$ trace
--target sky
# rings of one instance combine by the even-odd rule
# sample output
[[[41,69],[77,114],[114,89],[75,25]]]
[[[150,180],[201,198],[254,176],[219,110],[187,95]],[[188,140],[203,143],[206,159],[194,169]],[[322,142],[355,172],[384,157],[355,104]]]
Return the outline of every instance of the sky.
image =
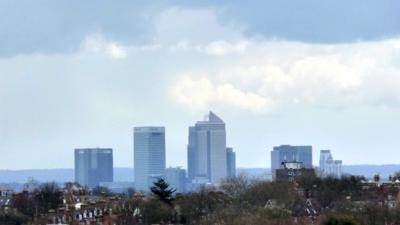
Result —
[[[274,146],[284,144],[313,146],[314,165],[318,163],[319,149],[330,149],[335,159],[342,159],[344,164],[397,164],[400,141],[400,2],[396,0],[325,0],[294,1],[290,0],[210,1],[142,1],[2,0],[0,7],[0,169],[73,168],[73,148],[96,147],[110,147],[114,149],[114,165],[118,167],[133,167],[133,126],[166,126],[167,166],[186,166],[187,129],[211,110],[226,122],[227,144],[236,150],[238,167],[270,167],[270,152]]]

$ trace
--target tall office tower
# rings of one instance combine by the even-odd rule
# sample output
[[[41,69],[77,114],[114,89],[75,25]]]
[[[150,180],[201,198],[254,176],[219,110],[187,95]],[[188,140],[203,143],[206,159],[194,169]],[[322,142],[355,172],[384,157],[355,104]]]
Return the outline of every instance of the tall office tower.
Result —
[[[163,176],[165,171],[166,160],[165,139],[165,127],[134,127],[134,162],[135,184],[135,188],[139,191],[149,191],[149,188],[156,179]]]
[[[223,179],[227,177],[227,168],[226,139],[225,124],[217,115],[210,111],[209,113],[204,121],[199,121],[193,126],[189,127],[188,160],[188,171],[190,182],[194,179],[205,178],[210,182],[215,184],[220,182]]]
[[[332,155],[331,154],[330,150],[320,150],[319,168],[319,169],[323,174],[327,166],[328,161],[332,161],[333,159]]]
[[[228,148],[226,149],[227,151],[227,169],[228,177],[232,177],[231,178],[236,176],[236,157],[235,153],[232,148]]]
[[[275,170],[284,168],[284,166],[283,162],[298,162],[302,163],[302,167],[306,169],[308,168],[312,168],[312,146],[297,146],[285,145],[281,145],[277,147],[274,147],[272,152],[271,153],[271,168],[273,176],[274,177]]]
[[[183,169],[179,167],[170,167],[165,170],[165,178],[166,182],[170,184],[170,187],[175,189],[176,191],[176,193],[182,193],[186,191],[186,171]]]
[[[341,177],[342,175],[342,161],[340,160],[333,160],[332,154],[331,154],[330,150],[322,150],[320,151],[319,170],[320,176],[325,177],[330,176],[337,177]]]
[[[91,187],[92,188],[97,187],[102,182],[113,182],[113,150],[110,148],[86,148],[84,149],[75,149],[75,181],[82,185]]]

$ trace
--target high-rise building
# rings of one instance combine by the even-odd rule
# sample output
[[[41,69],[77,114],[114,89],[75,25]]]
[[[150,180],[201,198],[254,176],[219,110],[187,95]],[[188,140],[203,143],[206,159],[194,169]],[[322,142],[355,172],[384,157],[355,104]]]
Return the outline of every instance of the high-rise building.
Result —
[[[75,181],[80,184],[86,186],[93,188],[98,186],[102,182],[113,182],[113,150],[110,148],[86,148],[84,149],[75,149]]]
[[[334,160],[330,150],[322,150],[320,151],[319,170],[319,174],[323,177],[331,176],[336,177],[341,177],[342,175],[342,161],[340,160]]]
[[[313,168],[312,163],[312,146],[299,146],[283,145],[279,145],[281,146],[274,147],[272,152],[271,153],[271,168],[273,176],[274,177],[275,170],[284,168],[284,162],[297,162],[301,163],[303,168],[307,169],[308,168]]]
[[[165,127],[134,127],[134,158],[135,188],[139,191],[148,191],[153,182],[158,178],[163,176],[165,171],[166,160],[165,139]]]
[[[194,179],[203,178],[207,179],[214,184],[218,183],[223,179],[227,177],[227,165],[226,142],[226,137],[225,124],[217,115],[212,112],[209,112],[204,121],[199,121],[193,126],[189,127],[188,160],[188,171],[190,182]]]
[[[164,176],[167,183],[169,183],[170,187],[175,189],[176,191],[176,193],[182,193],[186,191],[186,171],[183,169],[179,167],[170,167],[165,170],[165,176]]]
[[[320,150],[319,168],[319,171],[322,172],[323,172],[327,166],[328,161],[332,161],[333,160],[330,150]]]
[[[235,153],[232,148],[227,148],[227,169],[228,177],[230,177],[231,178],[236,176],[236,157]]]

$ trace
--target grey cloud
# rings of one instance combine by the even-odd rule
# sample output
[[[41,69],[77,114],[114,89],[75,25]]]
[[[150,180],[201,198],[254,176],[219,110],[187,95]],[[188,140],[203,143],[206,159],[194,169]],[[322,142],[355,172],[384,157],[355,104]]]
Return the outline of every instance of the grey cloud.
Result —
[[[164,10],[171,7],[184,7],[196,9],[203,8],[214,9],[217,13],[219,21],[226,24],[234,24],[242,26],[248,36],[266,38],[275,38],[308,42],[321,42],[325,43],[350,42],[361,40],[373,40],[395,35],[400,33],[400,15],[397,11],[400,7],[400,2],[395,0],[376,1],[372,0],[356,0],[344,1],[328,0],[292,1],[288,0],[274,1],[255,0],[251,1],[183,1],[179,0],[171,1],[86,1],[66,0],[56,1],[48,0],[34,1],[24,0],[18,1],[6,0],[0,2],[0,56],[10,56],[27,53],[37,52],[48,53],[71,52],[76,50],[84,37],[89,34],[98,32],[109,38],[125,44],[148,43],[152,41],[154,33],[154,18]]]
[[[22,0],[17,2],[16,1],[0,1],[0,41],[1,45],[0,56],[9,56],[20,54],[36,52],[47,53],[71,52],[76,50],[84,37],[89,34],[99,32],[108,38],[115,39],[121,42],[143,42],[150,39],[152,18],[153,14],[160,10],[155,10],[163,4],[150,3],[147,1],[118,1],[118,3],[109,1],[70,1],[66,0],[56,1],[47,0],[37,1]]]
[[[352,42],[362,40],[375,40],[398,35],[400,32],[400,15],[398,11],[400,7],[400,2],[395,0],[385,0],[381,1],[369,0],[351,0],[347,1],[327,0],[323,1],[317,0],[298,1],[284,0],[277,1],[269,0],[256,0],[252,1],[223,1],[218,8],[222,9],[218,11],[221,19],[227,23],[236,23],[243,24],[246,28],[247,35],[252,36],[259,36],[262,38],[274,38],[306,42],[330,43],[347,42]]]
[[[224,67],[255,65],[265,62],[276,65],[280,61],[285,62],[304,56],[323,53],[306,51],[305,44],[297,42],[281,45],[276,41],[266,42],[266,48],[259,48],[258,41],[247,37],[237,30],[239,37],[256,44],[250,51],[238,52],[223,51],[227,55],[211,56],[195,49],[199,46],[205,47],[207,43],[195,43],[174,51],[162,43],[159,49],[143,48],[140,43],[153,44],[156,18],[167,9],[206,9],[201,12],[217,12],[217,24],[211,26],[218,30],[227,32],[215,37],[206,32],[209,25],[199,22],[200,28],[190,23],[175,30],[167,30],[166,39],[169,33],[195,29],[204,31],[205,36],[224,49],[233,47],[236,40],[225,40],[228,45],[222,39],[231,37],[236,22],[243,26],[249,36],[296,38],[300,40],[311,41],[298,33],[293,26],[303,27],[308,20],[321,16],[322,25],[329,27],[323,10],[304,19],[289,15],[277,15],[288,18],[284,30],[264,29],[262,20],[273,19],[276,13],[268,13],[277,3],[267,2],[258,8],[248,2],[212,2],[188,3],[179,1],[150,3],[135,1],[124,2],[84,1],[30,1],[0,1],[0,56],[14,56],[0,59],[0,152],[4,153],[0,160],[0,168],[72,167],[73,163],[72,149],[76,147],[108,146],[115,148],[115,164],[119,166],[132,166],[132,127],[143,125],[165,125],[167,129],[167,164],[172,165],[185,165],[185,147],[187,143],[187,126],[200,119],[202,114],[209,109],[189,110],[169,97],[168,90],[180,79],[180,75],[187,74],[193,79],[208,75],[211,82],[223,82],[225,78],[210,77]],[[286,143],[293,144],[315,144],[316,148],[331,148],[347,163],[354,163],[359,151],[368,152],[362,162],[369,163],[392,162],[397,146],[400,109],[396,107],[378,107],[374,104],[355,104],[341,111],[317,107],[310,104],[292,104],[270,114],[253,114],[218,102],[213,109],[226,121],[228,130],[228,143],[237,150],[239,166],[268,166],[268,151],[275,145]],[[377,102],[389,101],[387,105],[398,104],[398,90],[397,73],[388,71],[388,75],[366,79],[366,101],[375,96]],[[374,8],[368,1],[365,9],[376,10],[374,27],[382,23],[381,33],[343,32],[332,25],[337,34],[332,40],[343,35],[347,40],[360,39],[389,35],[399,27],[382,21],[393,21],[397,18],[388,7],[396,3],[388,1],[381,2],[382,6]],[[117,59],[110,58],[104,48],[90,53],[81,48],[84,39],[94,33],[104,36],[104,41],[119,44],[127,51],[126,57]],[[376,52],[360,54],[383,60],[387,54],[377,55],[382,50],[391,49],[387,60],[380,67],[388,70],[387,64],[392,65],[394,71],[398,71],[398,56],[391,46],[384,48],[376,44]],[[258,87],[259,82],[247,82],[252,74],[245,70],[239,73],[243,79],[243,93]],[[227,71],[227,79],[236,87],[242,87],[234,82],[233,73]],[[332,87],[321,93],[328,97],[337,89]],[[386,140],[376,139],[376,129],[382,133]],[[304,15],[311,10],[305,6],[298,10],[305,10]],[[334,99],[342,103],[343,94]],[[170,42],[178,41],[179,35],[175,35]],[[190,20],[190,14],[180,20]],[[248,131],[250,135],[243,136],[243,130]],[[250,15],[250,7],[257,11]],[[381,152],[375,149],[385,149],[383,157]],[[254,160],[254,155],[265,155]],[[325,103],[326,96],[318,101]],[[344,44],[343,49],[352,49]],[[334,73],[330,78],[337,78]]]

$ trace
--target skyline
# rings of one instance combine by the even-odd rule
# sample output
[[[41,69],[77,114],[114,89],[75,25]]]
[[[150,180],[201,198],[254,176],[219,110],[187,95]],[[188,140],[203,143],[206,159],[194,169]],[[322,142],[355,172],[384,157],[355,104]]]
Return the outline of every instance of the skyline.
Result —
[[[324,150],[323,148],[319,149],[315,148],[315,146],[314,145],[304,144],[299,144],[302,145],[308,145],[312,147],[313,152],[315,151],[312,158],[312,162],[314,167],[318,166],[318,161],[320,156],[319,153],[320,150]],[[99,146],[82,146],[74,148],[70,151],[73,152],[77,149],[94,148],[94,149],[99,148],[109,148],[114,149],[113,147],[107,146],[109,147]],[[44,168],[46,167],[40,168],[27,168],[15,169],[13,170],[38,169],[54,169],[73,168],[73,166],[68,166],[70,167],[50,167]],[[270,170],[271,166],[270,163],[265,161],[263,166],[253,166],[247,167],[245,166],[236,168],[269,168]],[[166,164],[166,168],[171,167],[181,167],[185,169],[187,169],[187,162],[183,162],[182,164]],[[278,144],[271,147],[271,149],[266,149],[266,154],[270,155],[274,148],[277,147],[284,145],[297,145],[295,144],[289,143],[285,143],[283,144]],[[146,126],[139,126],[141,127],[162,127],[165,129],[166,137],[166,141],[168,138],[167,131],[167,127],[161,125],[157,126],[156,125]],[[134,168],[134,167],[127,165],[129,166],[124,166],[116,165],[115,168]],[[346,163],[343,165],[369,165],[368,163],[364,163],[360,162],[362,163],[352,164],[346,164]],[[372,165],[393,165],[390,163],[386,163],[384,164],[369,164]],[[166,157],[171,157],[171,154],[168,154],[168,148],[166,148]],[[8,170],[8,168],[3,169],[1,167],[0,170]],[[188,150],[186,149],[183,151],[185,152]],[[265,164],[269,164],[266,167]],[[227,140],[228,138],[229,134],[228,136],[227,134]],[[134,129],[136,126],[132,128]],[[117,153],[118,155],[118,151],[116,151]],[[127,156],[123,156],[121,157],[125,157]],[[329,149],[329,147],[326,148]],[[334,149],[333,152],[335,152]],[[133,149],[133,144],[132,147]],[[397,163],[392,163],[395,164]],[[9,169],[12,170],[14,169]]]
[[[315,164],[314,159],[316,156],[312,157],[312,153],[314,149],[312,145],[293,146],[289,144],[282,144],[278,146],[273,146],[272,150],[270,151],[271,155],[275,150],[283,147],[287,147],[302,148],[302,147],[309,148],[311,153],[312,162],[311,162],[313,167],[317,167],[319,166]],[[142,126],[138,127],[133,127],[133,136],[135,137],[137,131],[144,132],[139,129],[144,129],[153,130],[151,131],[162,129],[163,137],[164,139],[166,134],[165,130],[167,129],[163,126]],[[74,159],[76,165],[76,157],[77,151],[84,150],[100,150],[98,149],[105,150],[109,150],[113,151],[112,148],[98,147],[100,146],[92,147],[82,147],[73,149],[74,153]],[[225,128],[225,123],[216,115],[211,111],[209,111],[209,113],[204,116],[205,121],[197,121],[196,124],[200,123],[201,124],[206,124],[208,121],[210,117],[215,117],[218,122],[223,123]],[[184,168],[185,170],[189,169],[187,167],[180,165],[166,165],[165,168]],[[226,151],[230,150],[234,155],[235,153],[236,152],[232,152],[232,147],[225,147]],[[263,168],[272,169],[272,165],[269,167],[259,167],[259,168]],[[331,150],[327,150],[321,149],[317,151],[329,151]],[[51,169],[64,169],[62,168],[48,168]],[[189,126],[189,130],[194,127],[193,126]],[[121,167],[115,166],[115,168],[125,168]],[[165,155],[167,155],[167,152],[165,148]],[[258,167],[247,167],[248,168],[256,168]],[[319,160],[320,160],[321,155],[318,156]],[[133,147],[134,151],[132,152],[135,152],[135,147]],[[366,164],[359,164],[362,165],[368,165]],[[38,168],[41,169],[47,169],[45,168]],[[190,133],[189,131],[189,135],[190,137]],[[186,161],[186,165],[188,164]],[[136,167],[132,167],[130,168],[134,168]],[[246,167],[242,167],[242,168],[246,168]]]
[[[400,145],[398,138],[400,123],[400,15],[396,10],[400,7],[400,1],[353,0],[344,2],[311,0],[304,3],[288,1],[255,1],[260,7],[248,3],[225,1],[167,1],[142,2],[138,1],[101,2],[59,1],[57,5],[53,1],[45,0],[42,5],[26,0],[14,5],[12,1],[0,1],[0,117],[0,169],[72,168],[74,148],[106,147],[114,149],[114,166],[119,167],[132,167],[133,151],[132,128],[140,126],[162,126],[166,128],[166,166],[186,166],[187,128],[210,110],[221,116],[226,124],[226,145],[235,149],[238,168],[270,167],[270,152],[275,145],[313,145],[313,164],[318,165],[319,149],[330,149],[345,165],[360,164],[399,164],[395,156]]]
[[[76,157],[77,151],[84,150],[109,150],[113,151],[113,148],[99,146],[93,147],[95,146],[88,146],[84,147],[81,147],[73,149],[74,155],[74,159],[76,165]],[[163,126],[141,126],[139,127],[133,127],[133,136],[135,136],[137,132],[135,131],[140,130],[141,133],[142,131],[139,129],[148,129],[153,130],[162,129],[164,135],[166,134],[165,130],[167,129]],[[218,123],[223,123],[225,128],[225,123],[215,114],[211,111],[209,113],[204,116],[205,121],[200,120],[196,122],[196,126],[199,122],[201,124],[205,124],[210,121],[208,121],[210,117],[214,117],[217,118],[212,120],[218,120]],[[165,166],[166,168],[171,167],[176,167],[185,168],[187,171],[187,166],[184,166],[188,164],[187,161],[185,165],[171,165]],[[269,152],[272,153],[274,149],[275,151],[275,148],[285,147],[287,146],[291,147],[291,145],[287,144],[282,144],[278,146],[273,146],[272,150]],[[234,155],[236,152],[232,152],[232,147],[227,146],[227,147],[223,149],[226,149],[226,151],[230,150]],[[301,146],[304,147],[310,147],[311,150],[313,150],[311,145],[307,145],[309,146]],[[124,168],[124,167],[115,166],[115,168]],[[51,169],[64,169],[62,168],[48,168]],[[189,130],[195,127],[191,126],[189,126]],[[167,152],[165,148],[165,153],[167,156],[168,150]],[[312,162],[314,167],[318,165],[314,165],[314,160]],[[272,168],[270,167],[259,167],[262,168]],[[135,147],[132,147],[134,150],[135,153]],[[47,169],[45,168],[38,168],[41,169]],[[190,136],[190,131],[188,135]],[[292,146],[295,147],[299,147],[297,146]],[[130,168],[131,167],[126,167],[126,168]],[[241,168],[245,168],[247,167],[243,167]],[[251,168],[253,167],[249,167],[247,168]],[[252,168],[256,168],[258,167],[254,167]]]

